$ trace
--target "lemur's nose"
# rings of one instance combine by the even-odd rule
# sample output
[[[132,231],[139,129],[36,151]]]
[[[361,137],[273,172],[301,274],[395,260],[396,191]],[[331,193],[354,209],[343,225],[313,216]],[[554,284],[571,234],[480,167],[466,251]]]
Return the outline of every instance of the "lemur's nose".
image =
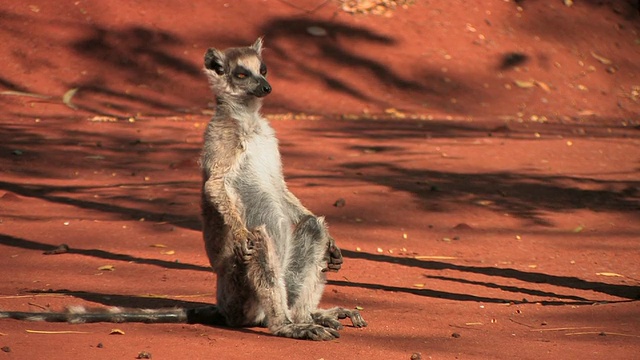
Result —
[[[251,92],[252,95],[259,97],[263,97],[269,94],[272,90],[272,88],[270,84],[264,78],[260,77],[261,78],[258,78],[259,83],[257,85]]]

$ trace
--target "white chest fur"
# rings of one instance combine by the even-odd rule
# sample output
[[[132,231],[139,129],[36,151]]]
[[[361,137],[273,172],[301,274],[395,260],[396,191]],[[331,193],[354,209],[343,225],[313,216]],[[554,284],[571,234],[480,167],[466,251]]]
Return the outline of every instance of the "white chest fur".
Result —
[[[245,155],[244,160],[246,162],[243,167],[250,169],[247,174],[255,179],[245,179],[251,183],[260,186],[259,184],[269,185],[269,188],[273,188],[273,186],[282,180],[282,169],[281,160],[278,148],[278,143],[273,130],[266,122],[265,120],[261,120],[258,130],[246,138],[244,144]]]

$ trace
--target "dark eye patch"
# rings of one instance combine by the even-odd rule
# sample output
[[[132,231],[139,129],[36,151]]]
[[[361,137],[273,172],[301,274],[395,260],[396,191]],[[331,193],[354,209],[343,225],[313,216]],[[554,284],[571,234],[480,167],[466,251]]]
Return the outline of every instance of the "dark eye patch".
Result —
[[[233,72],[234,77],[238,78],[239,79],[244,79],[251,76],[251,72],[249,70],[242,66],[238,66]]]

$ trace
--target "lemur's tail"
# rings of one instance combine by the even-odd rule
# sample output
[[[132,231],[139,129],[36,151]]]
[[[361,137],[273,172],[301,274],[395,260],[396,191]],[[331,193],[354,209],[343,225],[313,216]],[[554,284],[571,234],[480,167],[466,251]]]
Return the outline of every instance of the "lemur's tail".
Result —
[[[180,323],[201,324],[223,326],[227,325],[225,319],[216,306],[209,306],[192,309],[177,308],[165,309],[132,309],[116,307],[106,308],[86,308],[83,306],[72,306],[67,308],[65,312],[30,312],[8,311],[0,311],[0,318],[7,318],[19,320],[34,321],[59,322],[66,322],[74,324],[81,323],[94,323],[98,322],[121,323],[130,322],[153,323]]]

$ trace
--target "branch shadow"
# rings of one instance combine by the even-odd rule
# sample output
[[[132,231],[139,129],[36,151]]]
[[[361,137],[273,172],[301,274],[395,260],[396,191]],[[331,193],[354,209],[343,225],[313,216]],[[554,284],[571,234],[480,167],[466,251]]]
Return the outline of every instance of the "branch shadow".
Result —
[[[499,213],[506,213],[540,226],[554,226],[545,216],[547,211],[562,212],[584,209],[599,212],[617,212],[633,215],[640,209],[640,182],[631,178],[606,180],[597,178],[604,174],[582,175],[549,175],[535,169],[523,172],[503,171],[470,172],[460,171],[443,171],[404,165],[402,161],[386,160],[375,160],[375,153],[398,154],[399,158],[406,155],[413,157],[441,157],[441,153],[425,150],[410,150],[401,144],[406,142],[427,141],[431,139],[488,139],[498,143],[500,139],[531,140],[531,132],[537,132],[546,138],[565,137],[611,140],[640,138],[640,133],[622,126],[609,126],[608,122],[592,124],[549,124],[520,127],[513,125],[506,126],[496,122],[413,121],[388,119],[376,120],[361,119],[356,121],[333,121],[320,135],[316,128],[309,130],[309,137],[321,136],[331,139],[350,139],[344,146],[345,151],[363,153],[362,148],[374,155],[352,158],[358,161],[341,161],[335,166],[340,169],[339,176],[342,180],[365,182],[409,193],[421,202],[425,209],[433,211],[446,211],[462,205],[486,209]],[[322,175],[315,178],[337,178],[339,175]],[[300,154],[288,154],[285,149],[285,156],[296,157]],[[296,176],[289,179],[301,179],[305,176]],[[578,130],[584,135],[575,135]],[[354,144],[358,138],[361,142]]]
[[[240,37],[231,32],[204,32],[187,37],[173,31],[139,24],[116,27],[79,21],[59,16],[36,22],[37,17],[0,10],[0,31],[32,45],[17,44],[10,55],[13,61],[33,74],[55,77],[54,86],[78,90],[73,97],[73,103],[79,112],[124,118],[146,115],[168,115],[200,112],[212,98],[201,73],[202,55],[192,51],[196,42],[218,47],[249,45],[253,40]],[[439,69],[433,69],[422,62],[407,60],[407,64],[399,69],[388,66],[380,52],[388,53],[401,46],[395,38],[352,23],[320,19],[308,14],[304,16],[272,17],[255,26],[255,33],[265,35],[267,44],[266,61],[280,77],[325,88],[330,92],[385,108],[398,106],[382,96],[392,90],[404,94],[409,106],[431,106],[465,114],[473,104],[461,101],[454,106],[450,101],[451,95],[472,96],[478,102],[490,94],[469,78],[478,78],[464,73],[443,75]],[[270,109],[304,112],[309,109],[302,99],[274,96],[265,105]],[[4,77],[0,78],[0,85],[15,92],[38,93],[38,85],[21,78]],[[51,99],[26,99],[30,103],[57,103],[61,109],[47,113],[47,117],[62,117],[71,111],[60,100],[61,94],[44,94]],[[25,117],[33,116],[27,106],[16,108],[8,96],[1,96],[0,102],[5,102],[12,116]],[[310,26],[318,26],[328,30],[328,36],[312,37],[306,29]],[[67,64],[46,51],[50,47],[64,48]],[[357,77],[366,77],[369,81],[364,87]],[[51,35],[59,32],[69,35],[64,39]],[[372,51],[358,50],[359,43]]]
[[[197,265],[156,259],[142,258],[129,255],[110,252],[98,249],[84,249],[70,248],[65,254],[74,254],[115,261],[119,261],[138,264],[155,266],[167,269],[212,272],[211,268]],[[31,250],[35,250],[44,252],[53,250],[57,247],[51,245],[35,241],[19,238],[4,234],[0,234],[0,245]],[[57,256],[64,256],[64,254],[59,254]]]
[[[132,25],[121,28],[111,28],[94,22],[88,23],[71,18],[53,17],[43,21],[41,17],[19,14],[0,9],[0,30],[13,38],[24,39],[11,53],[13,60],[31,74],[54,77],[59,84],[67,89],[77,88],[79,92],[72,98],[75,109],[95,114],[120,117],[134,116],[141,112],[156,115],[183,113],[186,109],[201,108],[206,104],[208,93],[187,91],[195,81],[202,84],[202,89],[206,90],[206,82],[200,71],[200,63],[184,56],[187,41],[174,33],[150,26]],[[0,81],[0,86],[10,90],[38,94],[37,84],[29,84],[23,79],[13,79],[2,77]],[[47,50],[52,47],[62,48],[69,54],[64,65]],[[57,94],[42,94],[55,99],[48,100],[34,99],[30,102],[53,102],[62,104]],[[18,110],[11,110],[13,116],[29,117],[29,109],[24,107]],[[75,71],[74,76],[62,75],[61,69]],[[10,104],[13,100],[6,96],[1,96],[0,101]],[[59,38],[56,33],[70,34],[67,38]],[[47,114],[48,118],[56,117],[55,112]]]
[[[62,186],[40,185],[23,185],[0,181],[0,190],[5,190],[22,196],[40,199],[53,203],[69,205],[82,209],[95,210],[104,213],[114,214],[129,219],[143,219],[158,222],[166,222],[179,227],[199,231],[201,228],[199,219],[193,216],[171,213],[167,211],[159,212],[151,211],[101,202],[84,200],[66,196],[53,195],[52,193],[62,191],[74,193],[81,191],[94,190],[101,188],[100,186]],[[179,185],[178,183],[164,183],[164,185],[172,186]],[[106,186],[110,188],[114,186]]]
[[[0,189],[20,197],[43,200],[49,203],[67,205],[104,214],[112,214],[125,219],[143,219],[158,222],[166,222],[177,227],[200,231],[201,225],[198,210],[192,208],[191,203],[199,198],[200,182],[197,160],[200,149],[199,143],[189,144],[181,138],[191,136],[192,132],[176,127],[155,125],[154,135],[144,135],[138,130],[113,124],[106,132],[102,126],[78,126],[68,121],[47,120],[47,125],[0,124],[0,135],[9,140],[0,144],[0,165],[7,174],[18,175],[12,178],[0,179]],[[74,171],[99,176],[98,184],[75,185],[68,175]],[[155,131],[165,131],[173,137],[155,136]],[[187,175],[183,175],[184,169],[188,169]]]
[[[595,211],[613,211],[634,214],[639,210],[640,206],[635,198],[633,189],[640,187],[640,181],[609,181],[586,178],[563,176],[529,175],[502,172],[476,173],[463,173],[408,169],[387,163],[345,163],[344,168],[362,174],[357,177],[375,184],[387,186],[394,189],[412,193],[422,200],[429,209],[436,203],[466,203],[496,212],[505,212],[522,219],[530,221],[535,225],[554,226],[544,215],[544,211],[565,211],[581,209],[589,209]],[[584,185],[595,186],[603,190],[581,189]],[[622,190],[604,190],[608,188],[622,188]]]
[[[553,275],[536,272],[526,272],[514,269],[507,268],[485,267],[459,265],[437,261],[427,261],[410,258],[402,258],[376,254],[372,254],[347,250],[341,251],[345,257],[357,259],[362,259],[377,262],[384,262],[394,264],[431,270],[454,270],[466,273],[479,274],[494,277],[513,279],[532,284],[546,284],[571,289],[592,291],[630,300],[640,300],[640,287],[638,286],[607,284],[608,283],[587,281],[579,278]],[[574,298],[553,294],[554,297],[566,298],[575,301],[583,301],[584,299],[578,297]],[[492,288],[496,286],[488,283],[479,283],[479,285]],[[466,280],[455,279],[456,281],[472,283]],[[533,295],[534,290],[527,290],[527,292]],[[565,304],[564,302],[560,302],[555,305]],[[522,292],[521,288],[516,291]],[[586,301],[593,304],[593,301]],[[517,289],[507,289],[512,291]],[[446,279],[452,281],[454,279]]]
[[[267,38],[268,59],[281,77],[293,80],[304,78],[308,82],[317,82],[325,85],[328,91],[340,93],[346,96],[385,108],[398,106],[384,99],[381,95],[391,89],[414,95],[414,102],[421,103],[428,101],[437,107],[450,108],[451,104],[447,95],[454,90],[458,93],[473,93],[476,99],[487,95],[479,89],[472,89],[461,80],[450,74],[445,81],[441,73],[420,64],[412,63],[409,67],[409,74],[402,74],[385,64],[383,58],[374,49],[369,53],[357,52],[358,44],[362,43],[370,47],[381,46],[385,52],[392,51],[398,44],[396,39],[384,34],[377,33],[365,27],[328,20],[323,20],[307,16],[274,18],[259,27],[259,32]],[[296,111],[295,100],[276,100],[276,107]],[[316,37],[309,35],[307,28],[312,26],[319,27],[327,31],[327,36]],[[353,84],[351,80],[354,74],[367,78],[368,85],[366,89]],[[455,111],[464,112],[464,105],[458,104]]]

